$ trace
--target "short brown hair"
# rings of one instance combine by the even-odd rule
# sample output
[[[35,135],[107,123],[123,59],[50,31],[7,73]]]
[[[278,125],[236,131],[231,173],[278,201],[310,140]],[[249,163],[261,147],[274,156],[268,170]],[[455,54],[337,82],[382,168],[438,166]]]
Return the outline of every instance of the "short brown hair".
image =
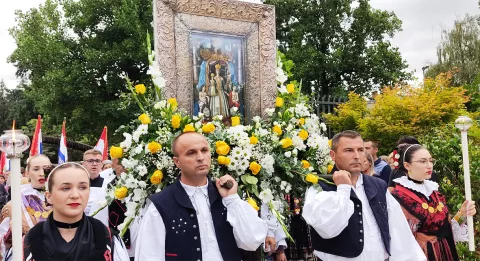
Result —
[[[85,156],[88,155],[102,155],[102,152],[98,151],[100,150],[94,149],[90,149],[86,151],[85,151],[83,155],[83,160],[85,160]]]
[[[377,141],[369,139],[365,139],[367,140],[364,140],[364,144],[366,142],[370,142],[372,143],[372,147],[378,149],[379,143]]]
[[[361,135],[356,131],[351,130],[347,130],[336,134],[332,139],[332,148],[331,148],[334,152],[337,149],[340,138],[344,137],[345,138],[354,139],[360,137],[361,139]]]
[[[86,168],[81,165],[81,164],[73,162],[69,162],[59,165],[52,170],[47,179],[47,190],[50,191],[52,190],[54,183],[54,179],[53,181],[54,175],[54,174],[60,170],[70,168],[80,169],[86,172],[88,178],[90,181],[90,175]]]

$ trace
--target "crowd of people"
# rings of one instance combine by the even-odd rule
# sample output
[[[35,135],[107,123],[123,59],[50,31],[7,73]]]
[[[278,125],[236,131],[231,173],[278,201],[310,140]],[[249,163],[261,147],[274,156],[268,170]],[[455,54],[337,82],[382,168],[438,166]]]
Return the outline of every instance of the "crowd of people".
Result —
[[[43,154],[32,156],[26,162],[22,187],[22,231],[24,235],[24,260],[103,260],[107,261],[200,260],[210,261],[225,260],[288,260],[285,252],[288,248],[285,232],[265,205],[258,211],[250,206],[237,192],[237,181],[229,175],[214,179],[210,177],[211,152],[207,141],[203,135],[195,132],[185,132],[176,137],[172,144],[173,160],[180,173],[176,182],[158,193],[152,195],[123,237],[119,236],[118,226],[124,221],[125,205],[117,199],[107,208],[101,209],[106,197],[107,186],[114,186],[118,175],[125,171],[118,160],[103,161],[102,153],[94,149],[86,151],[80,163],[70,162],[55,166]],[[319,181],[321,189],[312,186],[305,193],[303,206],[299,206],[299,200],[294,198],[298,214],[307,223],[309,239],[314,255],[322,261],[347,260],[384,261],[459,260],[454,243],[467,239],[465,217],[475,215],[475,203],[466,201],[456,213],[449,210],[445,197],[439,192],[433,167],[435,162],[428,150],[412,137],[406,137],[399,140],[397,149],[385,160],[378,156],[378,143],[370,140],[366,141],[355,131],[344,131],[333,136],[330,155],[335,164],[331,174],[335,185]],[[8,171],[4,171],[5,176],[0,176],[0,202],[1,206],[0,229],[1,252],[3,260],[12,260],[11,223],[11,204],[9,200]]]

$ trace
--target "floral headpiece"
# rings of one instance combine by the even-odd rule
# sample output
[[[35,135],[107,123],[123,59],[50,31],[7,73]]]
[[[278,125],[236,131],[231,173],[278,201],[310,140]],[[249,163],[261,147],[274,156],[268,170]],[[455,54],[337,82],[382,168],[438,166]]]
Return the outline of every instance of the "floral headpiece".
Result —
[[[393,153],[392,155],[392,159],[394,163],[393,164],[395,169],[398,169],[399,167],[399,161],[400,155],[396,149],[391,153]]]

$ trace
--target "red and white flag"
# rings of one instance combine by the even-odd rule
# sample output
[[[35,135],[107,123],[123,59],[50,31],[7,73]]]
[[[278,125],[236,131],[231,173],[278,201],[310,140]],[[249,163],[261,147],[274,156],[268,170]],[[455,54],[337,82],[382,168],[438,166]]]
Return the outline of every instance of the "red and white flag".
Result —
[[[42,119],[40,115],[38,115],[38,118],[36,126],[35,131],[31,145],[30,154],[30,156],[33,156],[44,153],[43,152],[42,138],[41,125]]]
[[[10,161],[11,160],[7,159],[6,154],[5,152],[2,152],[0,158],[0,174],[3,175],[4,170],[10,170]]]
[[[107,160],[108,158],[108,148],[107,131],[107,127],[105,126],[99,140],[98,141],[95,147],[95,149],[100,151],[101,152],[102,152],[103,159],[101,160]]]

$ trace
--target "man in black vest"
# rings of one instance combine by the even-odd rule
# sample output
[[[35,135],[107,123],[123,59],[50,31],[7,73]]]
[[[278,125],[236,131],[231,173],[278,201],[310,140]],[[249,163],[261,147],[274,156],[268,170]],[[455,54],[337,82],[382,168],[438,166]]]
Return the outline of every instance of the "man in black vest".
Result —
[[[333,177],[334,184],[330,184],[319,182],[320,187],[313,186],[307,190],[302,214],[305,220],[311,227],[312,242],[315,254],[323,261],[341,260],[358,261],[383,261],[389,258],[389,261],[422,261],[427,259],[414,238],[400,206],[387,190],[387,186],[384,181],[361,173],[365,152],[364,143],[360,134],[354,131],[344,131],[334,136],[332,140],[332,146],[330,154],[338,170],[334,172]]]
[[[176,137],[172,144],[173,159],[175,164],[181,171],[180,176],[177,181],[160,192],[150,196],[151,203],[147,208],[143,217],[136,243],[135,260],[140,261],[177,260],[238,261],[242,260],[240,248],[249,251],[256,250],[264,241],[267,234],[267,224],[258,217],[257,211],[239,197],[237,193],[237,182],[228,174],[212,182],[207,176],[210,170],[211,156],[209,145],[205,137],[197,132],[187,132]],[[223,187],[227,182],[234,186],[230,188]]]

